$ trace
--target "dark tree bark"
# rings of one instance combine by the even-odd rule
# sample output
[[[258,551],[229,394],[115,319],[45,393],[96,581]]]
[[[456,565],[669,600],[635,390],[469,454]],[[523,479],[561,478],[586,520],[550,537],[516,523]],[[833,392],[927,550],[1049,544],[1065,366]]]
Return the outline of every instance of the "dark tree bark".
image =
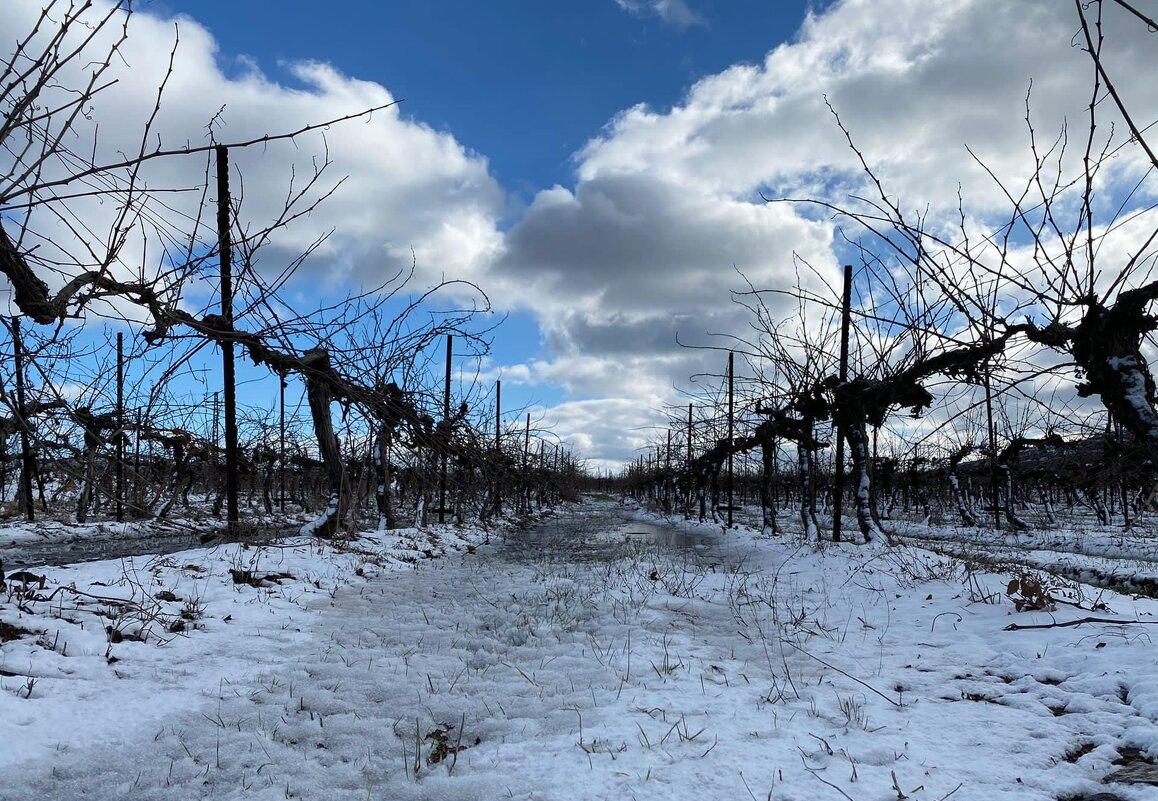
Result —
[[[920,382],[934,375],[944,374],[976,382],[978,366],[1003,350],[1012,333],[1007,333],[994,339],[941,351],[935,355],[922,358],[891,375],[878,379],[859,377],[843,382],[833,377],[824,382],[832,394],[831,414],[841,435],[849,445],[857,488],[857,516],[859,528],[866,541],[883,530],[880,526],[872,484],[868,446],[867,426],[882,427],[892,408],[910,408],[914,417],[931,405],[933,398]]]
[[[380,520],[379,528],[392,529],[397,528],[397,520],[393,502],[393,478],[391,474],[390,452],[393,438],[393,430],[387,425],[383,424],[378,427],[378,431],[375,442],[374,461],[377,482],[376,487],[376,502]]]
[[[1098,396],[1105,407],[1143,446],[1152,464],[1158,465],[1158,414],[1155,410],[1155,383],[1141,350],[1142,340],[1158,328],[1158,320],[1148,311],[1151,304],[1158,296],[1158,280],[1141,287],[1120,293],[1114,304],[1107,307],[1090,297],[1083,319],[1075,326],[1053,325],[1040,329],[1030,325],[1017,326],[1033,341],[1068,352],[1084,373],[1084,381],[1076,387],[1080,397]]]
[[[1048,447],[1061,448],[1065,443],[1059,435],[1054,434],[1043,438],[1038,439],[1022,437],[1016,437],[997,455],[997,465],[1002,478],[1002,502],[1004,515],[1010,526],[1016,531],[1028,530],[1032,527],[1016,514],[1013,484],[1013,474],[1020,462],[1021,455],[1026,449],[1035,447],[1039,448]],[[1052,508],[1049,513],[1052,518]]]
[[[187,495],[196,475],[189,467],[193,439],[192,435],[185,431],[175,430],[170,432],[146,429],[138,432],[138,436],[143,439],[157,442],[170,451],[172,463],[169,469],[169,475],[165,490],[162,491],[153,507],[153,515],[160,520],[167,517],[178,498],[182,498],[188,507]]]
[[[265,445],[259,445],[253,448],[252,462],[254,467],[253,481],[255,485],[260,481],[261,499],[262,506],[268,515],[273,515],[273,488],[278,458],[277,450]]]
[[[957,472],[960,462],[976,449],[973,444],[966,444],[952,453],[949,458],[948,479],[952,496],[962,523],[967,526],[977,526],[978,522],[970,504],[967,494],[962,490]]]
[[[815,504],[815,491],[812,464],[812,451],[804,441],[798,439],[797,447],[799,482],[801,495],[800,504],[800,516],[805,538],[809,540],[819,537],[820,531],[816,515]]]
[[[92,504],[96,477],[96,456],[99,448],[107,442],[106,432],[116,430],[117,426],[114,414],[94,415],[89,407],[80,407],[73,413],[73,419],[83,430],[83,448],[82,452],[83,474],[76,505],[76,521],[80,524],[86,523],[89,510]],[[116,433],[121,436],[121,432]]]
[[[756,438],[761,447],[762,473],[760,485],[760,498],[762,513],[762,530],[765,535],[776,535],[780,533],[778,528],[775,489],[778,441],[775,435],[775,428],[768,421],[756,427]]]
[[[828,444],[816,439],[814,433],[816,421],[826,417],[829,406],[814,392],[801,396],[789,409],[768,407],[757,404],[756,413],[767,417],[766,421],[757,427],[756,434],[750,441],[772,444],[779,438],[796,443],[800,502],[799,513],[806,539],[820,536],[815,507],[815,482],[813,466],[814,453]]]
[[[307,399],[322,461],[329,484],[329,497],[327,505],[321,515],[302,529],[302,534],[311,534],[323,538],[331,538],[336,534],[348,508],[350,497],[349,483],[341,456],[340,445],[333,427],[331,404],[334,398],[326,378],[333,373],[328,352],[321,348],[308,351],[301,360],[306,369],[303,374],[305,379]]]

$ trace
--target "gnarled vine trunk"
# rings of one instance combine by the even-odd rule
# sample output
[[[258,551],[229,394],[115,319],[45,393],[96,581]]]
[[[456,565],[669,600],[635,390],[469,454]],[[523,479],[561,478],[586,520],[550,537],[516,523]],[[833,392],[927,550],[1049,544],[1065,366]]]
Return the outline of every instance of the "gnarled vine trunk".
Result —
[[[762,447],[762,475],[760,487],[760,495],[762,511],[762,527],[764,535],[774,535],[779,534],[777,523],[777,514],[775,498],[776,465],[777,445],[776,440],[764,440]]]
[[[350,497],[349,481],[341,457],[340,444],[333,427],[331,404],[333,397],[328,385],[321,377],[332,370],[328,353],[322,349],[312,349],[303,356],[302,361],[309,369],[303,372],[306,385],[306,394],[321,458],[329,486],[329,497],[326,507],[319,516],[301,529],[301,534],[329,538],[335,535],[349,507]]]
[[[388,425],[383,424],[379,427],[374,452],[374,464],[376,476],[376,500],[379,517],[379,529],[393,529],[397,527],[397,521],[393,503],[393,495],[392,488],[393,478],[391,474],[390,453],[392,442],[392,431]]]
[[[797,440],[798,467],[801,496],[800,505],[800,513],[805,539],[819,538],[819,527],[816,516],[814,497],[814,481],[811,468],[812,453],[810,448],[804,440]]]

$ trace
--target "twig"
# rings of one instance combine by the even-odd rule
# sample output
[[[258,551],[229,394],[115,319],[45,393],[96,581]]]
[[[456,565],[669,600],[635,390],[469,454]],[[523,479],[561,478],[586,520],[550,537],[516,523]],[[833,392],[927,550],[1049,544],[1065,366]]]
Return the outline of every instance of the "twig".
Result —
[[[938,801],[944,801],[959,790],[963,785],[963,783],[959,783],[955,788],[945,795],[941,797]]]
[[[843,670],[813,655],[794,643],[788,640],[782,640],[787,644],[806,656],[858,683],[859,684],[898,708],[903,708],[903,704],[895,700],[890,698],[882,692],[862,680]]]
[[[963,620],[962,616],[958,613],[952,612],[943,612],[936,615],[933,619],[930,629],[931,632],[935,629],[935,625],[938,619],[942,616],[951,615],[957,618],[957,623],[961,623]],[[954,630],[956,630],[956,625],[954,625]]]
[[[811,775],[823,784],[837,791],[849,801],[856,801],[837,785],[822,778],[814,771],[810,771]]]
[[[68,184],[87,177],[129,167],[136,167],[146,161],[178,155],[194,155],[211,151],[218,145],[214,144],[179,147],[166,149],[159,146],[153,150],[119,161],[90,167],[73,173],[64,178],[38,183],[23,189],[11,191],[5,199],[14,198],[51,188]],[[402,100],[395,100],[390,102],[345,115],[332,118],[323,122],[304,125],[294,131],[270,135],[266,134],[258,137],[223,144],[230,149],[242,149],[255,145],[295,139],[306,134],[345,122],[371,116],[375,113],[398,105]]]
[[[457,741],[452,753],[452,757],[448,769],[448,776],[452,775],[457,762],[458,753],[462,750],[462,739],[465,726],[465,711],[461,716]]]
[[[742,781],[745,787],[753,801],[757,801],[756,797],[749,786],[744,776],[742,771],[740,771],[739,774]]]

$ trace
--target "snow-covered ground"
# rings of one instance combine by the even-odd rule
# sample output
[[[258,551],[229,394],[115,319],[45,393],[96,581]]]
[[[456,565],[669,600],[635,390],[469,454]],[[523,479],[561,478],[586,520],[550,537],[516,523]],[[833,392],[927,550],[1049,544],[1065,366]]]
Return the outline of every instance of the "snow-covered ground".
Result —
[[[1146,778],[1146,759],[1158,757],[1158,602],[1075,585],[1045,588],[1075,605],[1018,613],[1039,597],[1032,579],[1008,592],[1012,576],[968,570],[966,562],[910,546],[813,546],[791,536],[763,539],[749,529],[696,528],[656,544],[653,527],[617,519],[606,506],[588,503],[541,524],[532,535],[512,530],[488,543],[483,531],[450,527],[372,534],[343,547],[301,539],[45,569],[45,588],[11,582],[0,612],[0,799],[631,799],[734,799],[907,801],[1093,798],[1100,791],[1133,801],[1158,797],[1155,785],[1102,781],[1122,768]],[[1113,621],[1035,628],[1089,617]]]

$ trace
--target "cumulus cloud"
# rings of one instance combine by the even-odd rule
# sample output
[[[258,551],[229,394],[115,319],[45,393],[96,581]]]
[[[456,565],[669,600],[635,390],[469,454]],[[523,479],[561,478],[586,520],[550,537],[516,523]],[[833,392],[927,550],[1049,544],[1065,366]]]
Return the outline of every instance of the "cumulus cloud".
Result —
[[[585,456],[588,467],[593,470],[618,471],[624,462],[635,458],[657,442],[659,431],[653,411],[633,398],[617,397],[568,402],[546,409],[535,409],[533,415],[542,419],[542,424],[581,456]]]
[[[807,257],[820,270],[835,273],[831,223],[804,219],[787,206],[748,202],[724,195],[690,191],[687,186],[644,173],[636,176],[618,175],[581,181],[574,193],[559,186],[540,193],[522,219],[508,234],[504,253],[492,268],[500,283],[511,282],[511,293],[536,311],[552,360],[534,364],[535,373],[565,387],[575,398],[630,397],[652,404],[669,397],[694,374],[709,369],[707,353],[679,345],[728,344],[727,336],[743,330],[749,321],[745,310],[731,302],[730,292],[748,280],[758,285],[785,284],[794,251]]]
[[[796,41],[772,49],[761,64],[739,65],[699,81],[677,107],[660,112],[641,105],[623,111],[580,153],[579,180],[610,174],[658,173],[687,186],[742,196],[768,187],[778,194],[814,192],[828,185],[835,196],[862,183],[857,162],[824,102],[828,99],[890,190],[917,203],[954,204],[958,182],[970,201],[1000,205],[1002,196],[964,148],[968,144],[997,174],[1012,179],[1026,176],[1032,166],[1024,117],[1026,97],[1032,84],[1032,109],[1038,134],[1051,143],[1067,119],[1081,126],[1089,97],[1091,66],[1088,57],[1073,44],[1078,20],[1053,2],[961,2],[930,5],[910,0],[846,0],[806,19]],[[1144,26],[1109,26],[1110,56],[1133,104],[1153,109],[1158,90],[1139,70],[1146,53]]]
[[[708,333],[746,336],[750,317],[730,303],[728,290],[745,286],[736,269],[757,287],[790,290],[798,280],[796,256],[816,267],[803,280],[833,286],[840,253],[842,221],[814,207],[765,203],[760,195],[819,199],[848,206],[851,195],[873,192],[834,115],[836,111],[890,195],[907,212],[923,214],[931,227],[955,225],[959,195],[981,231],[1008,208],[1008,200],[986,169],[1018,188],[1035,169],[1025,117],[1027,96],[1042,153],[1067,129],[1075,142],[1088,124],[1092,65],[1073,38],[1080,28],[1073,10],[1050,0],[997,2],[976,0],[931,4],[913,0],[844,0],[808,16],[794,41],[771,48],[761,63],[737,65],[701,80],[670,110],[638,105],[620,112],[576,154],[576,185],[542,190],[507,237],[493,272],[519,288],[510,295],[538,312],[555,359],[530,366],[534,373],[555,376],[579,396],[639,398],[635,414],[654,397],[668,399],[710,360],[701,352],[680,351],[674,340],[699,341]],[[1158,117],[1158,85],[1148,79],[1153,36],[1119,15],[1106,21],[1107,63],[1144,125]],[[1100,179],[1109,184],[1140,175],[1146,164],[1131,150],[1118,151]],[[1108,133],[1116,114],[1103,102],[1101,129]],[[1063,167],[1071,169],[1083,149],[1071,143]],[[631,456],[609,444],[598,453]]]
[[[476,278],[502,242],[496,223],[504,203],[503,192],[489,173],[486,159],[462,146],[453,136],[406,116],[397,104],[370,115],[288,141],[231,151],[235,198],[243,198],[239,223],[254,231],[276,219],[289,195],[302,189],[319,164],[331,163],[308,198],[319,198],[340,182],[341,188],[304,218],[276,235],[262,265],[275,273],[328,232],[333,232],[304,269],[311,274],[312,296],[359,286],[371,287],[415,263],[420,287],[445,277]],[[128,38],[106,76],[115,82],[98,95],[88,115],[77,120],[65,143],[105,164],[136,152],[176,45],[173,64],[146,149],[205,145],[211,140],[235,142],[281,133],[393,103],[396,98],[381,84],[348,76],[321,62],[294,62],[281,65],[276,75],[267,74],[250,61],[225,59],[208,31],[188,16],[167,17],[140,10],[129,19]],[[161,196],[168,208],[154,205],[152,217],[172,219],[170,236],[192,233],[210,164],[206,155],[169,157],[150,162],[142,174],[150,187],[195,191]],[[43,0],[9,0],[0,19],[0,38],[15,42],[31,28]],[[116,204],[79,200],[69,205],[93,233],[109,229]],[[114,24],[85,52],[98,53],[107,48],[120,25]],[[201,218],[198,237],[211,240],[214,222],[211,214]],[[77,62],[71,79],[76,86],[91,65]],[[126,248],[126,258],[140,259],[142,248]],[[93,15],[109,7],[107,1],[97,0]]]
[[[750,317],[729,295],[747,284],[788,291],[799,281],[835,285],[844,222],[807,205],[766,204],[761,196],[806,197],[848,204],[850,195],[871,190],[827,104],[831,104],[890,194],[905,209],[927,214],[930,226],[954,222],[959,194],[981,230],[1009,203],[978,160],[1015,187],[1035,168],[1024,117],[1027,93],[1040,146],[1047,150],[1068,124],[1071,157],[1077,157],[1091,90],[1091,64],[1073,39],[1079,28],[1072,8],[1055,0],[842,0],[809,15],[792,42],[770,45],[765,58],[702,78],[672,109],[635,105],[614,116],[575,156],[574,184],[543,188],[508,232],[499,228],[504,193],[489,173],[487,159],[395,107],[300,142],[248,150],[235,156],[245,189],[244,214],[257,225],[273,216],[284,200],[289,174],[309,175],[316,157],[333,160],[335,175],[349,175],[339,192],[279,239],[271,261],[306,247],[325,231],[334,230],[313,264],[319,284],[372,283],[415,261],[424,282],[444,276],[479,280],[499,305],[532,310],[540,322],[547,358],[501,368],[513,380],[562,384],[573,400],[550,413],[590,457],[628,460],[641,444],[623,431],[646,432],[663,423],[659,410],[697,373],[719,374],[720,353],[679,348],[678,343],[726,345],[728,336],[748,337]],[[391,102],[390,89],[315,62],[293,63],[270,75],[250,63],[225,63],[210,34],[193,20],[137,13],[118,79],[95,110],[102,153],[134,149],[167,62],[175,24],[181,33],[176,66],[157,121],[157,137],[167,145],[204,143],[207,123],[223,108],[216,130],[220,139],[245,139]],[[1158,83],[1150,80],[1154,36],[1119,13],[1106,18],[1107,65],[1142,126],[1158,120]],[[615,0],[626,12],[657,16],[679,27],[704,23],[701,15],[679,0]],[[150,168],[153,186],[196,187],[205,181],[206,160],[172,159]],[[7,0],[0,35],[13,42],[39,9],[40,0]],[[1117,151],[1099,179],[1110,185],[1140,175],[1144,164],[1130,148]],[[1109,132],[1115,113],[1103,102],[1101,131]],[[77,142],[90,143],[94,129],[81,127]],[[77,206],[98,218],[110,211]]]

